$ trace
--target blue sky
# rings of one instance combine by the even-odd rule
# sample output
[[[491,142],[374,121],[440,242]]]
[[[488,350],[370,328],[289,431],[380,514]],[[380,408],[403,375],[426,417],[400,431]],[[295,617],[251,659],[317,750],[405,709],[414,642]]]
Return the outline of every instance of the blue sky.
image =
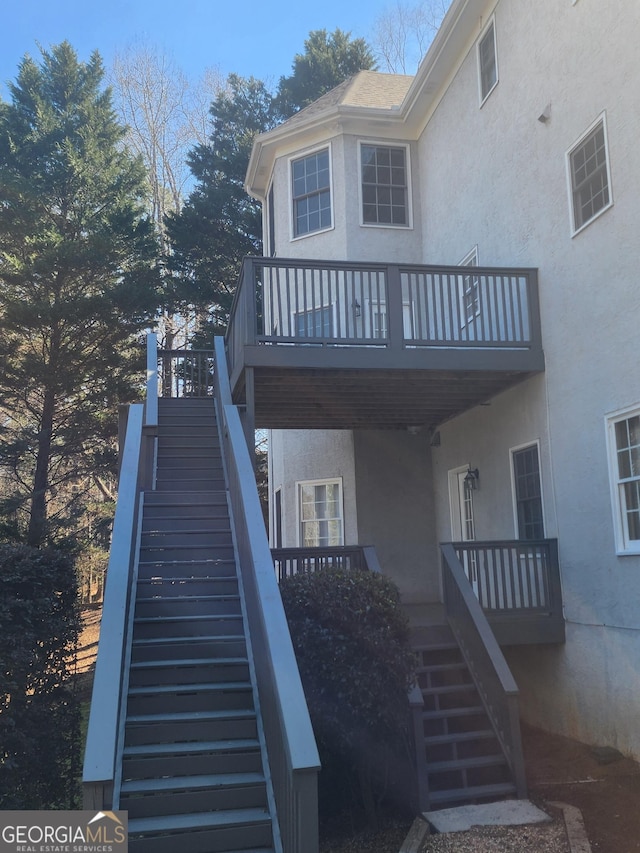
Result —
[[[67,39],[77,51],[81,60],[86,60],[96,47],[108,66],[115,52],[141,41],[165,50],[190,78],[198,78],[207,67],[219,67],[223,74],[234,72],[272,82],[290,71],[294,54],[303,50],[304,42],[310,30],[339,28],[351,32],[353,37],[371,37],[374,23],[383,11],[393,8],[396,0],[324,0],[320,3],[303,3],[290,0],[6,0],[2,5],[2,24],[0,32],[0,96],[7,98],[6,83],[15,79],[19,62],[26,52],[39,58],[38,43],[46,48]]]

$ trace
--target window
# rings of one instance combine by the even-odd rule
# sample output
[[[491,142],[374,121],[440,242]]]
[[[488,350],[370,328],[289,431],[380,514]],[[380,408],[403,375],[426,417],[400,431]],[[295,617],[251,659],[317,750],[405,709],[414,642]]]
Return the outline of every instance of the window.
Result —
[[[544,539],[544,528],[538,445],[534,444],[523,448],[512,451],[514,495],[518,539],[525,540]]]
[[[329,149],[324,149],[308,156],[292,161],[293,220],[294,236],[296,237],[331,227],[332,223],[330,179]]]
[[[604,116],[589,130],[571,150],[568,155],[568,164],[570,180],[571,204],[574,234],[576,233],[611,205],[610,180]]]
[[[342,489],[340,479],[331,481],[314,481],[298,483],[299,498],[300,540],[301,547],[341,546],[343,542]]]
[[[362,189],[362,223],[367,224],[398,226],[409,226],[408,206],[408,185],[407,152],[406,147],[391,147],[362,144],[360,148]]]
[[[640,409],[608,417],[608,428],[613,509],[618,553],[640,553]]]
[[[480,283],[478,275],[467,275],[463,277],[461,297],[462,325],[465,326],[473,321],[480,313]],[[460,263],[461,266],[465,266],[474,267],[478,266],[478,262],[477,245]]]
[[[478,42],[478,61],[480,92],[480,103],[483,104],[498,82],[497,51],[496,46],[495,23],[493,19]]]
[[[295,314],[295,324],[296,336],[300,337],[323,338],[328,338],[332,337],[332,311],[331,307],[324,307],[301,312]]]

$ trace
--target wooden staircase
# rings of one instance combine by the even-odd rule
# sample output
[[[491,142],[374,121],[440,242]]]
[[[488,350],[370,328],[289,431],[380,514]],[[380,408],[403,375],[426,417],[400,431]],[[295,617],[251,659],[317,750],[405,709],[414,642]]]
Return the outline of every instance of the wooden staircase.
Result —
[[[444,624],[416,630],[413,645],[418,658],[417,677],[423,700],[419,730],[416,739],[418,769],[426,776],[428,796],[420,806],[431,810],[469,803],[486,802],[516,796],[516,789],[507,762],[462,654],[449,627]]]
[[[129,848],[137,853],[211,853],[215,851],[243,851],[247,853],[276,853],[281,850],[257,699],[250,644],[247,635],[213,401],[212,399],[160,399],[159,404],[156,489],[145,493],[120,775],[116,780],[114,807],[129,811]]]

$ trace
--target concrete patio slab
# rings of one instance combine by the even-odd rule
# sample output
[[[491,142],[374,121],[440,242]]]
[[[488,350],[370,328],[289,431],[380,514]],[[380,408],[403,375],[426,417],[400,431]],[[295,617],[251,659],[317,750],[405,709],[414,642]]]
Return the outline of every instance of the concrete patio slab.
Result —
[[[527,800],[508,800],[488,804],[466,805],[437,811],[425,812],[423,815],[436,832],[441,833],[459,832],[468,830],[473,826],[507,826],[551,822],[550,816]]]

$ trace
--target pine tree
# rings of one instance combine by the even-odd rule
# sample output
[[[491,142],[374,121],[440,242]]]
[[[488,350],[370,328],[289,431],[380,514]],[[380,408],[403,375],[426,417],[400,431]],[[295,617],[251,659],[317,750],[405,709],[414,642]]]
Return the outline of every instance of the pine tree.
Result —
[[[110,91],[102,89],[103,67],[97,52],[83,64],[67,41],[42,54],[41,64],[24,57],[8,103],[0,103],[0,357],[0,465],[11,494],[5,493],[4,516],[11,508],[30,545],[41,546],[69,516],[69,504],[61,498],[70,482],[112,471],[117,402],[130,400],[134,394],[132,360],[140,349],[136,337],[149,322],[157,303],[156,243],[152,226],[143,212],[144,170],[122,145],[124,133],[113,112]]]

